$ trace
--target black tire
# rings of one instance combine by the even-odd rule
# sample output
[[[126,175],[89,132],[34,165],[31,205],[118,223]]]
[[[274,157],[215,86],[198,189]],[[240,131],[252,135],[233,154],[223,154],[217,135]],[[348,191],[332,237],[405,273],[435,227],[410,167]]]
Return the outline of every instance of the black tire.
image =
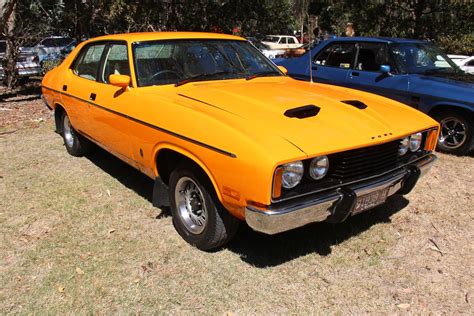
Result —
[[[230,241],[234,236],[238,229],[240,221],[231,215],[222,205],[218,199],[208,178],[204,173],[196,167],[190,164],[184,164],[179,166],[171,173],[169,183],[169,192],[170,206],[174,225],[176,230],[185,241],[201,250],[210,250],[218,248]],[[198,189],[179,190],[188,183],[190,189],[194,183]],[[188,193],[192,195],[191,191],[197,195],[196,199],[191,198],[187,200],[184,196]],[[187,207],[180,207],[180,201],[190,201]],[[206,215],[204,220],[198,218],[197,211],[201,211],[201,215]],[[192,201],[196,201],[196,208],[202,208],[199,210],[193,210]],[[197,222],[202,223],[202,225],[196,225]],[[189,215],[183,215],[184,212]]]
[[[69,154],[73,156],[80,157],[84,155],[90,151],[92,147],[92,143],[87,139],[78,133],[76,131],[73,127],[66,112],[63,112],[60,123],[61,125],[61,134],[63,138],[66,149]]]
[[[474,120],[471,114],[464,115],[456,112],[443,112],[436,115],[436,119],[441,125],[441,130],[439,140],[438,138],[437,150],[447,153],[457,155],[465,155],[474,149]]]

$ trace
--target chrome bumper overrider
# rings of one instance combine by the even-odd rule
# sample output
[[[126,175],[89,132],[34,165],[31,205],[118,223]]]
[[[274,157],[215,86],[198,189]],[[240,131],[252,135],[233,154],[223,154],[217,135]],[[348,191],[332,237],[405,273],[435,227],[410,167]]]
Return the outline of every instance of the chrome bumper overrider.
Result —
[[[341,222],[351,215],[357,198],[375,191],[386,189],[388,188],[388,197],[397,193],[404,194],[408,194],[415,185],[418,179],[425,174],[431,167],[437,158],[434,154],[430,154],[413,162],[408,165],[388,174],[374,179],[363,181],[347,186],[342,186],[337,189],[300,198],[295,201],[288,201],[275,204],[270,206],[265,211],[247,206],[245,215],[247,224],[257,231],[269,234],[274,234],[286,231],[306,225],[311,223],[324,221],[337,222]]]

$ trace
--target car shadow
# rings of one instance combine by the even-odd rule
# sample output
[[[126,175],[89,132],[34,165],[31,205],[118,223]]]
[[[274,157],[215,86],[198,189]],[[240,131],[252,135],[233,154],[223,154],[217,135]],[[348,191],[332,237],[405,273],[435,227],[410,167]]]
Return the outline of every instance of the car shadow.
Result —
[[[10,91],[2,91],[0,94],[0,102],[9,102],[8,99],[15,97],[26,97],[24,98],[14,100],[17,102],[22,101],[30,101],[41,98],[41,86],[39,82],[33,80],[27,83],[19,85],[19,87]]]
[[[256,232],[243,222],[241,228],[232,241],[224,248],[239,255],[242,261],[259,268],[276,266],[311,253],[316,253],[322,256],[331,255],[331,247],[358,235],[373,226],[380,223],[390,223],[392,215],[408,206],[408,200],[401,196],[393,196],[383,205],[366,212],[350,218],[344,222],[339,224],[317,223],[287,232],[275,235],[268,235]],[[85,157],[91,162],[105,172],[116,179],[125,186],[152,203],[154,181],[135,169],[99,147],[98,148]],[[156,217],[159,218],[170,216],[169,210],[165,209]]]
[[[241,230],[230,244],[225,248],[240,255],[241,260],[258,268],[264,268],[276,266],[292,260],[315,252],[321,256],[327,256],[331,254],[331,247],[358,235],[375,225],[381,223],[391,223],[391,216],[404,208],[408,205],[408,200],[402,196],[393,196],[383,205],[366,212],[350,218],[344,222],[339,224],[321,223],[312,224],[304,227],[272,236],[259,233],[254,231],[245,224]]]

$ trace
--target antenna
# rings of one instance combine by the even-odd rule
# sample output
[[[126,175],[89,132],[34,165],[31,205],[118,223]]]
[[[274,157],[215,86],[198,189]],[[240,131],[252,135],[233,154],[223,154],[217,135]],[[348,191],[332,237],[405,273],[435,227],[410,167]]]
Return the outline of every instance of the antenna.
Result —
[[[311,46],[310,44],[308,48],[309,64],[310,80],[311,85],[313,82],[312,65],[311,47]]]

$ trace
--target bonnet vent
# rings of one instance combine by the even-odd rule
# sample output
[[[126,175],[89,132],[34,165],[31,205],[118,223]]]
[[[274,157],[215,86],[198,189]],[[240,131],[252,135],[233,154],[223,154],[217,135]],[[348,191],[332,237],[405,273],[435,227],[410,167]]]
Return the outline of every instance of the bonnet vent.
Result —
[[[355,107],[359,109],[366,109],[367,107],[368,106],[364,103],[360,101],[356,100],[344,100],[346,101],[341,101],[341,102]]]
[[[314,105],[305,105],[307,106],[303,106],[291,109],[285,111],[284,115],[291,118],[296,118],[301,119],[315,116],[319,113],[320,109],[320,108]]]

